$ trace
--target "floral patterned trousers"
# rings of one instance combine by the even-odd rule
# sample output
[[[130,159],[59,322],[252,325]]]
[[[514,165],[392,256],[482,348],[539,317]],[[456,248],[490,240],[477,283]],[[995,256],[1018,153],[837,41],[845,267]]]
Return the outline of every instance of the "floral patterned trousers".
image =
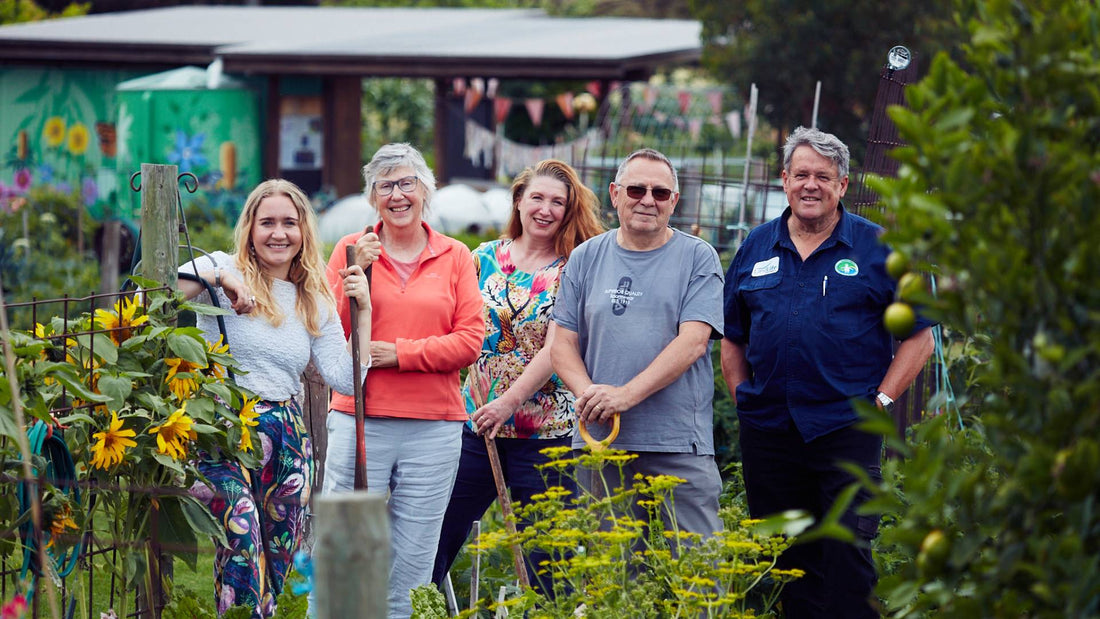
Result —
[[[231,460],[202,462],[199,468],[210,484],[196,483],[191,493],[205,503],[225,529],[229,547],[218,547],[214,566],[216,604],[219,617],[232,606],[247,606],[253,608],[252,619],[266,619],[274,614],[277,597],[281,592],[295,553],[301,540],[314,472],[311,444],[303,422],[301,409],[294,400],[282,402],[262,401],[256,405],[259,425],[256,429],[262,453],[261,468],[250,470]]]

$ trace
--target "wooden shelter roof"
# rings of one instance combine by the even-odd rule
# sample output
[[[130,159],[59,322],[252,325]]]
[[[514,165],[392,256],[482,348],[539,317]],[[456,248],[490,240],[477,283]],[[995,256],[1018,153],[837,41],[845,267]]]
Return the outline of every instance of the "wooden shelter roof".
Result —
[[[701,54],[700,24],[696,21],[625,18],[556,18],[534,9],[273,7],[185,6],[74,17],[0,27],[0,62],[126,67],[206,64],[221,56],[226,72],[263,74],[394,76],[442,78],[472,76],[525,79],[595,79],[626,80],[646,78],[657,66],[695,63]]]

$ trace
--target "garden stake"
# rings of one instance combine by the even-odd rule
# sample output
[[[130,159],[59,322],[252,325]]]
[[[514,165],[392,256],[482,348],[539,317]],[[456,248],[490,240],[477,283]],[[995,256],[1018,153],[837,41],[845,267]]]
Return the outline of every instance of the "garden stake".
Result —
[[[368,488],[366,465],[365,428],[365,407],[363,379],[361,369],[361,356],[359,346],[358,317],[358,303],[355,297],[349,298],[350,310],[351,345],[352,349],[355,415],[355,438],[356,446],[353,489],[366,491]],[[355,264],[355,245],[347,245],[346,250],[346,259],[348,268]],[[371,282],[371,266],[367,266],[365,273],[369,290]]]
[[[510,536],[515,536],[517,532],[509,493],[504,481],[500,460],[494,439],[485,434],[484,439],[503,516],[506,530]],[[519,582],[522,588],[530,588],[530,582],[519,544],[514,542],[511,547],[516,571]],[[481,408],[485,403],[480,392],[480,377],[475,363],[469,367],[471,387],[470,392],[476,408]]]

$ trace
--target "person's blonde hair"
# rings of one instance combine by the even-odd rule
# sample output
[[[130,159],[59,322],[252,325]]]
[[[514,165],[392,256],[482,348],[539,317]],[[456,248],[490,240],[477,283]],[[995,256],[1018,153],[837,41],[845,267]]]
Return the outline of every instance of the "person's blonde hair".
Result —
[[[272,179],[260,183],[249,195],[235,227],[236,264],[243,276],[244,283],[252,290],[256,300],[254,314],[263,317],[276,327],[281,325],[285,317],[272,295],[272,277],[264,273],[256,256],[252,240],[252,230],[260,203],[266,198],[280,195],[285,196],[296,206],[302,243],[299,253],[292,260],[286,279],[297,288],[296,314],[312,336],[320,335],[321,309],[327,310],[332,315],[335,311],[335,300],[325,277],[325,265],[317,238],[317,221],[312,205],[301,189],[292,182],[281,179]]]
[[[605,231],[598,214],[599,203],[595,193],[583,183],[574,169],[567,163],[554,159],[547,159],[539,162],[534,166],[525,168],[515,179],[512,185],[512,195],[513,207],[510,218],[505,230],[504,238],[515,239],[522,235],[523,229],[518,206],[532,180],[537,177],[548,177],[561,181],[566,187],[567,196],[563,220],[557,231],[555,241],[555,251],[561,256],[568,258],[574,248],[586,240]]]

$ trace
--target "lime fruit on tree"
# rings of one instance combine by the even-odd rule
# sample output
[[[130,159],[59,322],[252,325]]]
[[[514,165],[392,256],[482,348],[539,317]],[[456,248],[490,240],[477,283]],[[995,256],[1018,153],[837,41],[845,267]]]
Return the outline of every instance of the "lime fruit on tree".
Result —
[[[909,272],[903,275],[898,283],[898,297],[902,300],[908,302],[915,302],[925,291],[925,284],[922,277],[919,273]]]
[[[950,553],[950,541],[940,529],[934,529],[926,535],[921,544],[917,559],[917,566],[921,575],[926,578],[933,578],[942,573]]]
[[[899,338],[904,338],[910,335],[915,324],[916,317],[913,308],[906,303],[902,302],[895,302],[888,306],[885,311],[883,319],[884,325],[890,333]]]
[[[908,270],[908,258],[900,252],[895,250],[890,253],[886,258],[885,267],[888,274],[896,280],[900,279]]]

